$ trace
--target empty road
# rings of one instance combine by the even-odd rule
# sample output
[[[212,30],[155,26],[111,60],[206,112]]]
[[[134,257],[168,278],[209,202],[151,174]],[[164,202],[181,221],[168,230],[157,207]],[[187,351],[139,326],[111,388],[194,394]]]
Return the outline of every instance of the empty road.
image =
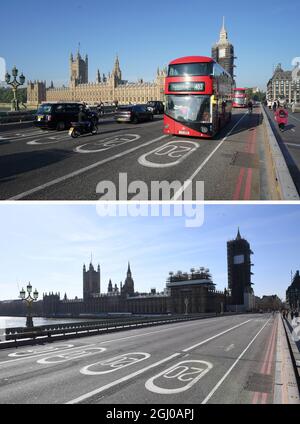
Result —
[[[49,404],[65,403],[112,404],[230,404],[261,404],[274,402],[275,366],[279,317],[268,314],[249,314],[235,316],[219,317],[158,327],[148,328],[47,344],[40,346],[4,350],[0,351],[0,403]]]

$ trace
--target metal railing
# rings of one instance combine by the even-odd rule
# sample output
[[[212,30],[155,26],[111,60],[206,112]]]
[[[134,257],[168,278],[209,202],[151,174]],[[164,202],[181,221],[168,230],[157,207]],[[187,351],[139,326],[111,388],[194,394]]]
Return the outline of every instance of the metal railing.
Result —
[[[27,329],[22,327],[16,328],[9,328],[5,330],[5,335],[6,341],[13,341],[17,342],[19,340],[30,339],[34,340],[38,338],[45,338],[49,339],[56,336],[71,337],[71,336],[75,337],[94,334],[99,334],[107,332],[120,331],[135,328],[140,328],[186,321],[197,320],[214,316],[216,314],[199,314],[199,315],[154,317],[122,319],[123,320],[105,320],[94,322],[86,322],[63,324],[56,324],[36,327],[33,329]]]

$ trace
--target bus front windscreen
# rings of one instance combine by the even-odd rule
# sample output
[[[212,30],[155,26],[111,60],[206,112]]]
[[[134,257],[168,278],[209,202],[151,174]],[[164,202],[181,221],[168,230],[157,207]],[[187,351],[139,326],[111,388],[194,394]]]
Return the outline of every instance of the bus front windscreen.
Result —
[[[184,123],[211,123],[210,104],[210,96],[178,96],[170,95],[167,100],[166,113],[169,117],[177,121]]]
[[[246,96],[246,92],[243,90],[236,90],[235,93],[236,96]]]
[[[245,105],[246,101],[246,99],[244,98],[236,98],[234,99],[234,103],[235,103],[239,105]]]
[[[170,65],[169,68],[168,76],[171,77],[175,77],[198,76],[208,76],[212,74],[213,72],[213,64],[214,63],[211,62],[207,63],[194,63],[176,64]]]

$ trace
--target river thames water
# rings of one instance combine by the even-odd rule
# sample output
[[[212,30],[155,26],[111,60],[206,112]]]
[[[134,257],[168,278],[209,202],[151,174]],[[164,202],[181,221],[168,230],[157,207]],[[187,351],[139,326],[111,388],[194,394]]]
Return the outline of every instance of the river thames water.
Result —
[[[24,317],[0,317],[0,335],[4,334],[6,328],[26,327],[26,318]],[[59,324],[84,321],[88,321],[88,319],[84,319],[84,320],[79,318],[77,319],[55,319],[37,318],[33,318],[33,321],[35,326],[39,326],[55,324]]]

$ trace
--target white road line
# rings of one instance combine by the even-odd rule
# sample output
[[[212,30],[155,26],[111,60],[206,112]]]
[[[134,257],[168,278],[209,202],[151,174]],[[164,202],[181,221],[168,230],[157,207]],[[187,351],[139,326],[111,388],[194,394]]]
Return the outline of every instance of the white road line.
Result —
[[[9,139],[11,141],[18,141],[27,139],[33,137],[46,138],[50,137],[48,135],[48,133],[43,133],[36,132],[26,135],[21,135],[16,137],[14,136],[10,136]]]
[[[180,200],[182,195],[187,188],[192,184],[193,180],[196,176],[204,167],[224,143],[234,130],[247,115],[248,117],[248,113],[245,113],[242,117],[236,124],[223,139],[211,153],[201,164],[192,175],[184,184],[182,188],[176,192],[172,200]]]
[[[290,146],[300,148],[300,144],[286,142],[284,144],[288,146]]]
[[[162,360],[143,369],[137,371],[131,374],[97,389],[79,397],[67,403],[68,404],[74,404],[79,403],[104,391],[119,384],[135,377],[149,370],[175,358],[181,355],[181,353],[176,353]],[[208,339],[207,339],[196,345],[197,346],[207,343],[212,340],[221,335],[226,333],[253,320],[249,320],[239,325],[234,327],[233,327],[226,331]],[[185,353],[194,348],[189,348],[187,349],[181,351]],[[169,330],[171,329],[166,329]],[[152,333],[147,333],[150,334]]]
[[[271,317],[264,325],[251,341],[246,348],[237,359],[234,363],[229,369],[226,373],[216,385],[206,398],[204,400],[201,404],[207,404],[208,402],[222,384],[235,367],[248,350],[263,330],[267,325],[270,321]]]
[[[99,344],[105,344],[117,341],[121,341],[136,338],[159,333],[177,329],[183,327],[183,325],[179,325],[175,326],[173,324],[169,324],[170,326],[171,327],[161,330],[160,330],[144,333],[137,335],[130,336],[116,339],[112,339],[107,341],[102,342]],[[216,319],[208,319],[200,320],[202,324],[202,322],[209,323],[209,324],[218,320],[220,319],[218,318],[214,318]],[[197,323],[181,323],[184,324],[189,324],[188,327],[192,326],[199,325],[199,321],[195,322]],[[165,324],[168,325],[168,323]]]
[[[179,354],[181,353],[176,353],[162,360],[148,366],[122,378],[121,378],[110,383],[97,389],[83,395],[77,398],[66,403],[67,404],[76,404],[85,401],[85,400],[94,396],[111,388],[129,380],[141,374],[146,372],[151,369],[163,364],[181,355]]]
[[[225,351],[228,352],[234,349],[235,345],[233,344],[232,344],[226,348]]]
[[[250,319],[240,324],[230,328],[210,338],[199,343],[188,348],[182,351],[186,353],[204,344],[221,336],[248,323],[252,321],[252,319]]]
[[[71,173],[48,182],[25,192],[19,194],[8,199],[9,200],[19,200],[50,187],[58,184],[67,180],[75,177],[100,166],[125,156],[131,153],[135,152],[135,151],[159,141],[170,136],[166,135],[160,137],[140,145],[136,147],[132,148],[110,157],[103,160],[97,162],[88,166],[77,170]]]

